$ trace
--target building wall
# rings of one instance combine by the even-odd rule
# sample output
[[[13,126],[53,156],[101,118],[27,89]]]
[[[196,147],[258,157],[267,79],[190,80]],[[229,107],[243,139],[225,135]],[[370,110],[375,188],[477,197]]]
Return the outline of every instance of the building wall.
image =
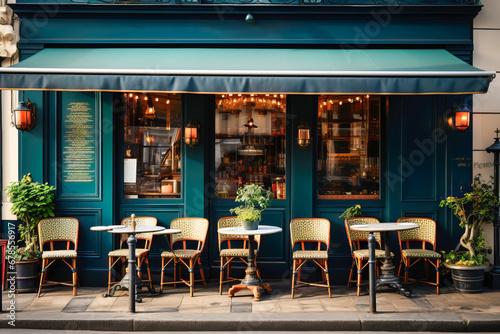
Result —
[[[497,77],[491,84],[487,94],[479,95],[474,96],[473,103],[473,175],[480,173],[486,179],[493,175],[493,154],[486,153],[485,148],[493,144],[495,135],[494,131],[498,128],[500,129],[500,80],[499,76],[500,72],[500,1],[496,0],[481,0],[484,5],[483,9],[474,20],[474,42],[473,65],[482,69],[492,71],[496,71]],[[485,234],[487,245],[493,245],[493,229],[491,224],[485,227]],[[494,260],[491,255],[490,261]]]

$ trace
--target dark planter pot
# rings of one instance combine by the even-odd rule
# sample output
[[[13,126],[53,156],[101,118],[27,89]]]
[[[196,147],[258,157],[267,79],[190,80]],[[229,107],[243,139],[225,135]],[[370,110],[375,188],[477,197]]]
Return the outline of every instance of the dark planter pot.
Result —
[[[16,271],[16,292],[20,293],[25,292],[36,292],[38,288],[39,282],[39,274],[40,270],[39,266],[40,260],[28,260],[26,261],[15,261]]]
[[[244,230],[257,230],[259,225],[259,221],[253,221],[249,222],[247,221],[243,221],[242,225]]]
[[[483,287],[484,277],[484,273],[486,269],[491,268],[488,266],[483,266],[471,267],[452,265],[444,263],[444,265],[450,269],[453,282],[455,289],[460,292],[471,293],[477,293],[482,291]]]

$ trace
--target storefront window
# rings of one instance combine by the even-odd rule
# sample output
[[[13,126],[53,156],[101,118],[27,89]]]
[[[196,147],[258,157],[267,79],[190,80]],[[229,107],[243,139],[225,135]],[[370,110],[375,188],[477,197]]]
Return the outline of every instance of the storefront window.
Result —
[[[320,96],[318,110],[318,133],[319,137],[318,144],[318,193],[320,199],[380,199],[380,191],[379,175],[380,167],[380,97],[355,95],[357,96]]]
[[[121,95],[123,110],[123,152],[124,198],[179,198],[181,191],[181,113],[181,96],[177,94],[159,94],[153,93],[147,94],[127,93]]]
[[[215,130],[215,180],[216,184],[215,193],[218,198],[235,198],[238,187],[246,184],[259,184],[272,191],[277,199],[286,199],[286,191],[285,173],[286,165],[286,96],[273,94],[224,94],[216,96]]]

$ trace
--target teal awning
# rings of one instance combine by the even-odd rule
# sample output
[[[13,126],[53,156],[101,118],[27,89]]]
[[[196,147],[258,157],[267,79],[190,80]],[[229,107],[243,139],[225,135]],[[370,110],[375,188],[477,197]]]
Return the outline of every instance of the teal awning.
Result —
[[[224,93],[228,92],[316,94],[323,93],[335,94],[358,93],[383,94],[462,94],[485,93],[495,73],[483,71],[471,66],[444,50],[350,50],[282,49],[178,48],[110,48],[76,49],[45,49],[18,64],[5,68],[0,68],[0,89],[99,91],[144,91],[210,93]]]

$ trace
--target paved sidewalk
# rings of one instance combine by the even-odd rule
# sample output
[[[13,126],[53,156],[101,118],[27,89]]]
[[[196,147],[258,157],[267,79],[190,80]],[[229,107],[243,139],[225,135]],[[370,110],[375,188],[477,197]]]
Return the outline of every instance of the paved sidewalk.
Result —
[[[103,298],[104,288],[78,288],[78,296],[72,297],[70,288],[58,287],[47,289],[40,299],[34,294],[19,294],[15,295],[16,315],[16,328],[101,330],[114,331],[270,331],[282,330],[339,331],[457,331],[500,332],[500,292],[486,289],[481,294],[461,294],[448,287],[443,287],[440,295],[435,295],[435,288],[423,285],[412,285],[413,297],[406,298],[391,290],[382,291],[377,294],[377,314],[368,314],[369,304],[368,296],[356,296],[355,289],[342,286],[333,286],[332,298],[327,297],[326,289],[306,287],[298,289],[295,300],[290,299],[290,287],[288,282],[270,281],[273,291],[263,295],[262,301],[253,301],[251,291],[239,291],[232,299],[227,296],[227,286],[222,296],[218,294],[218,284],[212,283],[204,290],[201,285],[195,289],[195,296],[190,298],[187,287],[166,287],[162,295],[150,296],[147,292],[139,294],[143,297],[143,303],[137,304],[137,314],[129,314],[127,292],[119,292],[123,296]],[[3,314],[0,328],[9,328],[8,313]],[[7,309],[9,300],[4,292],[3,309]]]

